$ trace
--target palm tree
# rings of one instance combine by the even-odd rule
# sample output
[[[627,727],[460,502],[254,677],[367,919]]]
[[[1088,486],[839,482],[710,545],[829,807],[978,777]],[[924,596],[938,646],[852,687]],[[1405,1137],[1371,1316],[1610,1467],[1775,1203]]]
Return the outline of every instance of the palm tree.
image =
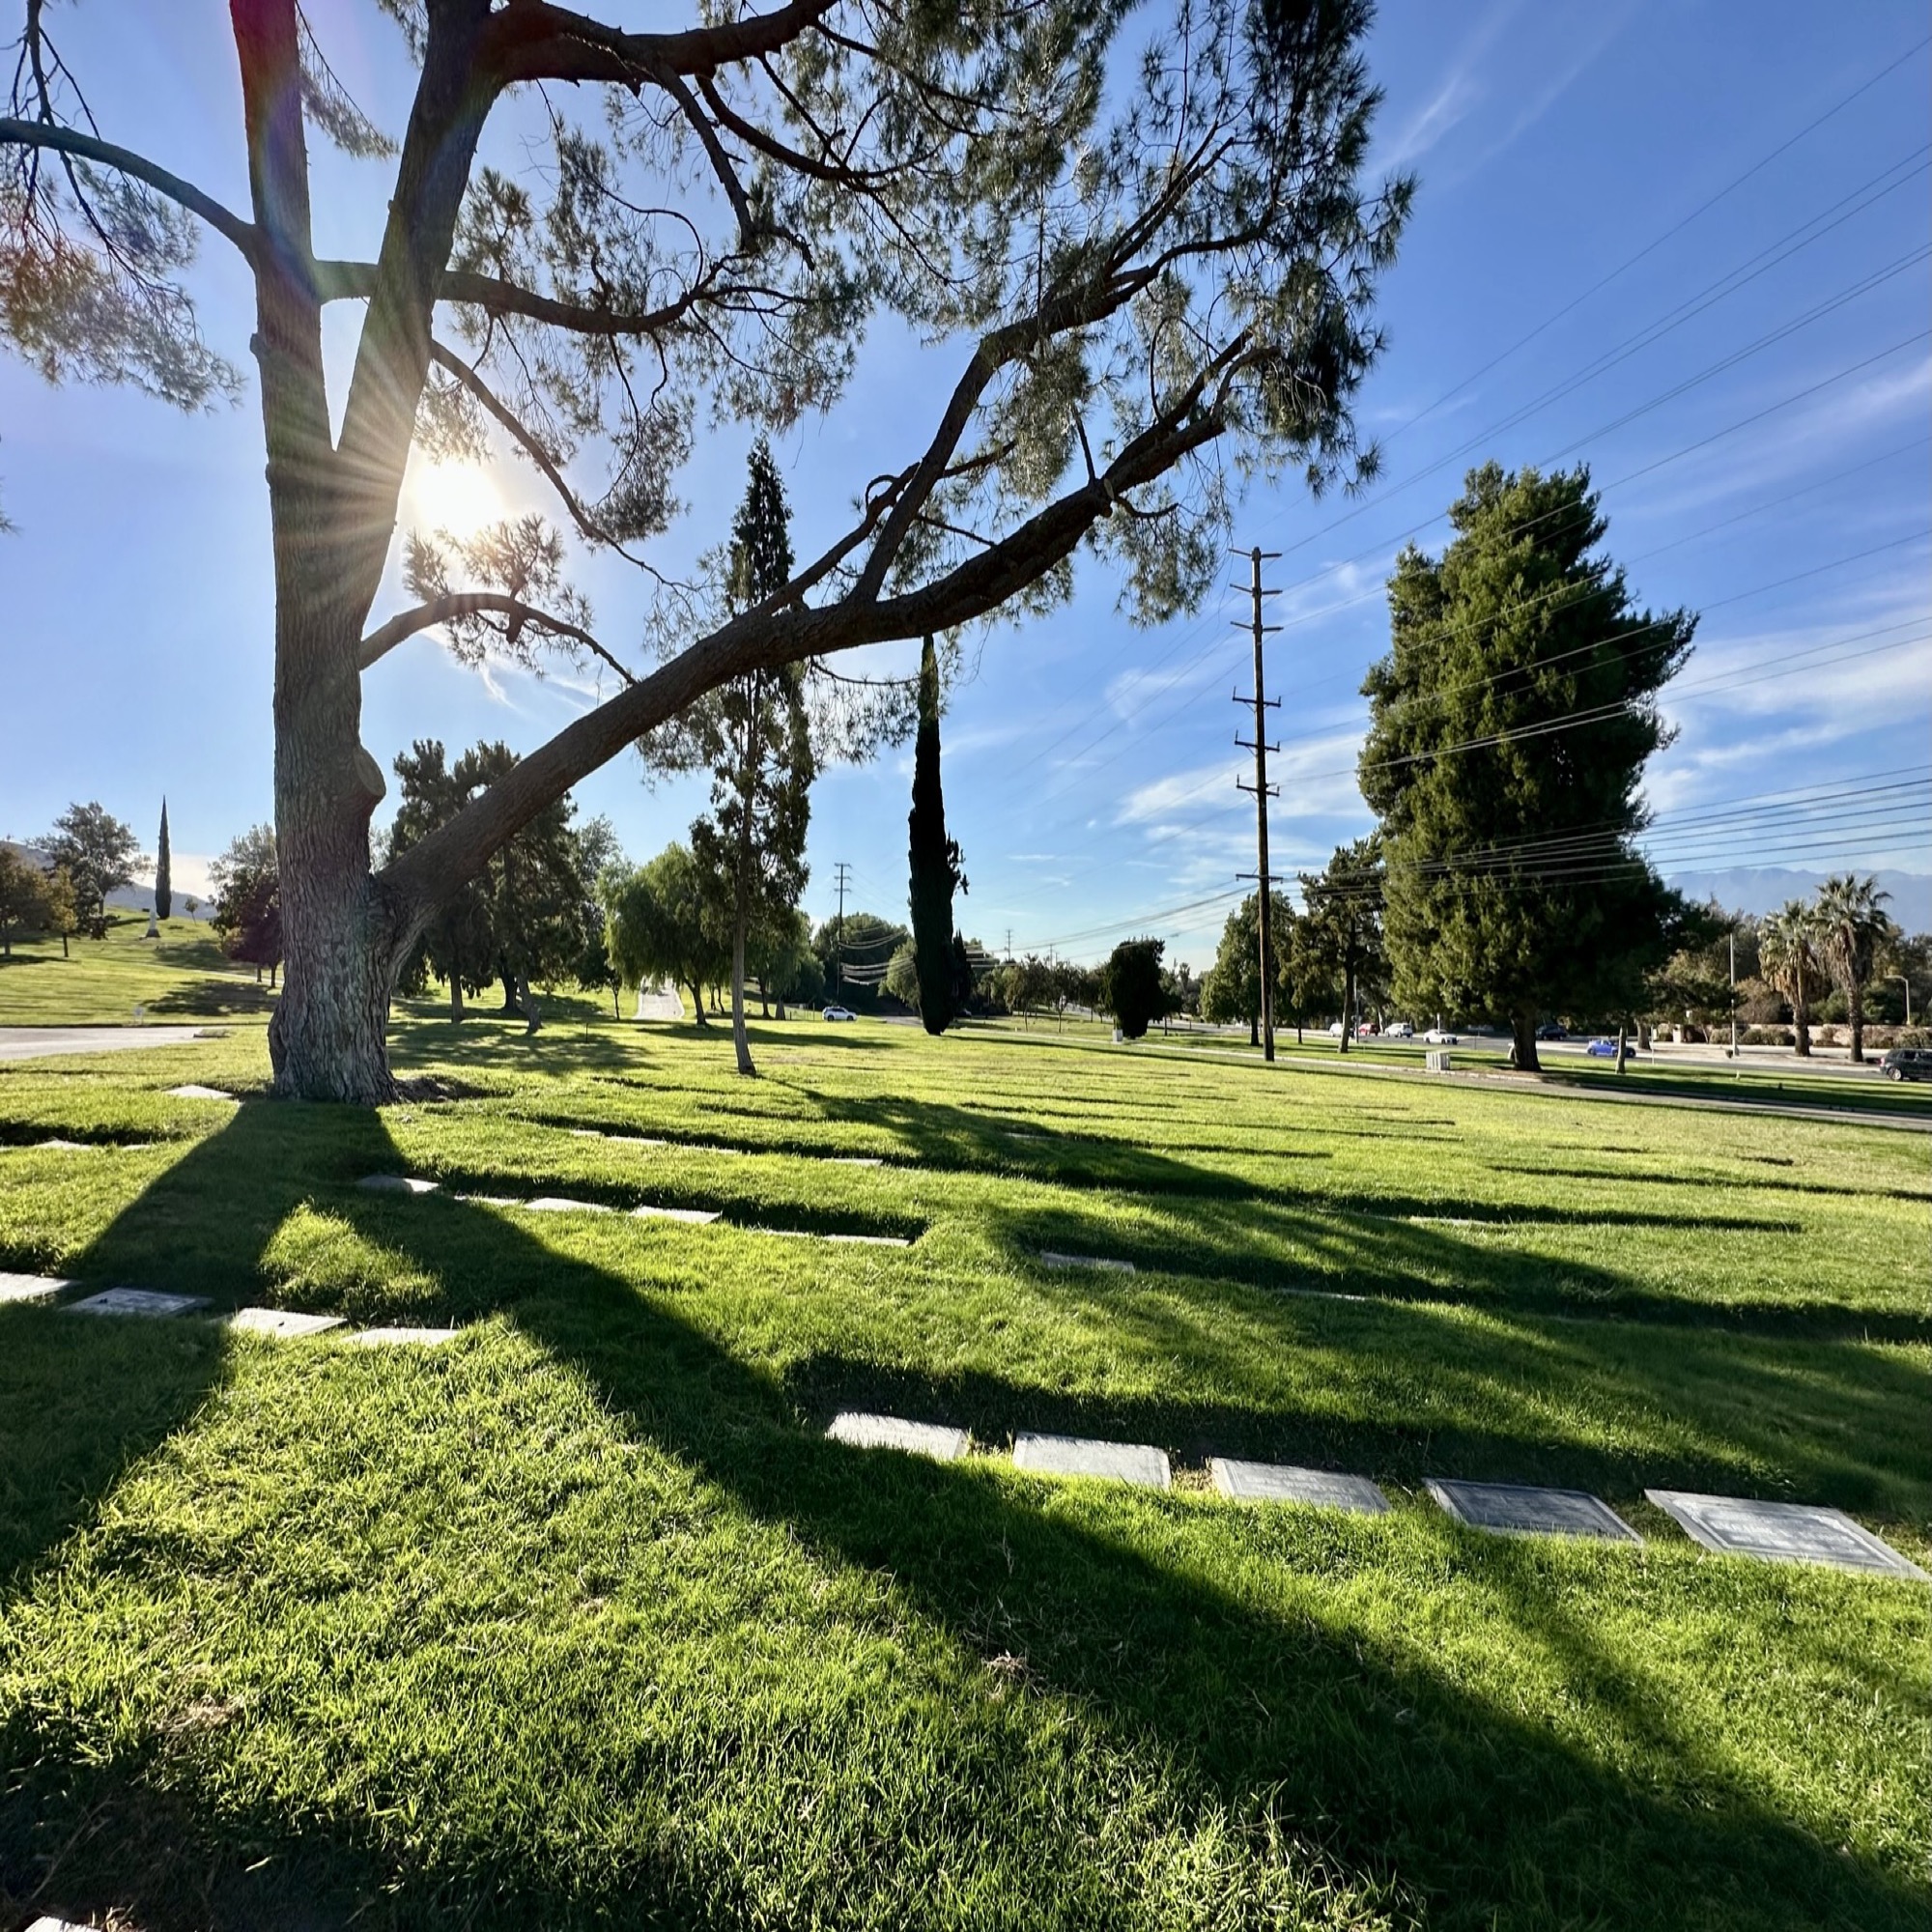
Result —
[[[1851,1058],[1854,1063],[1862,1063],[1863,989],[1872,977],[1877,953],[1896,929],[1879,904],[1890,895],[1877,889],[1875,877],[1859,878],[1848,874],[1831,877],[1820,890],[1815,910],[1820,923],[1819,952],[1832,978],[1846,996],[1852,1037]]]
[[[1827,975],[1820,952],[1824,929],[1817,906],[1794,897],[1759,923],[1759,969],[1765,980],[1789,1003],[1793,1013],[1797,1055],[1809,1058],[1811,1048],[1809,1026],[1811,994],[1823,987]]]

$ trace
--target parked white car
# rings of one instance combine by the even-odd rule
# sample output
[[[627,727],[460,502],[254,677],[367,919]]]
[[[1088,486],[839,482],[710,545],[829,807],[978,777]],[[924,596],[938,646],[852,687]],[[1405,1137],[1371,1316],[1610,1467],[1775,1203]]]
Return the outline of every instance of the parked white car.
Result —
[[[1454,1033],[1441,1028],[1431,1028],[1422,1037],[1425,1044],[1435,1046],[1455,1046],[1460,1044],[1460,1037]]]
[[[1411,1039],[1415,1037],[1412,1024],[1405,1021],[1394,1021],[1385,1030],[1384,1037],[1390,1039]]]
[[[1345,1034],[1345,1025],[1340,1019],[1330,1023],[1326,1030],[1330,1037],[1341,1038]]]
[[[828,1005],[823,1010],[822,1018],[827,1022],[847,1021],[855,1021],[857,1016],[852,1010],[837,1005]]]

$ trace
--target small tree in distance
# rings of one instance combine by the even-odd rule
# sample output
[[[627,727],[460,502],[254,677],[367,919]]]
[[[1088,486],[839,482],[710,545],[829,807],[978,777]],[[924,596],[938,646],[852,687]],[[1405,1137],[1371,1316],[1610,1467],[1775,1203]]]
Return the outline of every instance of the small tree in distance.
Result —
[[[1172,1009],[1161,968],[1165,942],[1151,937],[1121,942],[1099,971],[1098,1003],[1113,1014],[1124,1038],[1141,1039],[1153,1022],[1163,1017]]]
[[[283,954],[278,849],[272,826],[261,824],[237,837],[212,864],[209,872],[217,892],[213,923],[228,956],[255,966],[258,983],[266,967],[272,987]]]
[[[56,820],[53,832],[38,842],[54,866],[66,869],[74,896],[78,927],[99,938],[105,936],[105,900],[111,892],[132,884],[134,873],[147,866],[132,829],[96,802],[72,805]]]
[[[1793,1014],[1796,1054],[1801,1057],[1811,1056],[1810,1012],[1812,997],[1824,990],[1828,975],[1820,952],[1825,934],[1816,905],[1795,897],[1758,923],[1759,973],[1765,981],[1788,1001]]]
[[[49,898],[47,874],[7,846],[0,845],[0,957],[10,958],[14,932],[43,931],[48,923]]]
[[[166,921],[171,917],[172,905],[170,843],[166,802],[164,798],[162,803],[156,860],[154,913],[157,921]]]
[[[1863,1063],[1864,989],[1875,972],[1878,955],[1898,931],[1881,905],[1890,895],[1877,888],[1876,878],[1847,874],[1831,877],[1819,891],[1816,905],[1820,952],[1833,980],[1846,999],[1851,1032],[1850,1059],[1856,1064]]]

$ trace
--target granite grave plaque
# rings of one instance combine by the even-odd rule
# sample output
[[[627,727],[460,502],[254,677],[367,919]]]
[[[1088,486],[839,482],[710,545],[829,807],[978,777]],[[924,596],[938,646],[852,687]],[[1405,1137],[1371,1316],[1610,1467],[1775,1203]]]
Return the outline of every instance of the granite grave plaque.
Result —
[[[403,1193],[412,1195],[430,1194],[438,1190],[439,1183],[428,1179],[386,1174],[377,1174],[362,1178],[356,1184],[359,1189],[366,1191]]]
[[[228,1325],[238,1330],[277,1338],[291,1338],[322,1333],[344,1325],[344,1317],[256,1307],[248,1307],[238,1311],[229,1318]]]
[[[888,1448],[943,1462],[954,1461],[966,1454],[967,1436],[965,1430],[885,1415],[847,1411],[836,1415],[826,1433],[833,1439],[861,1448]]]
[[[1242,1500],[1300,1503],[1366,1514],[1384,1514],[1389,1507],[1386,1497],[1375,1482],[1360,1476],[1215,1457],[1209,1460],[1209,1470],[1215,1489],[1224,1495]]]
[[[1013,1459],[1017,1467],[1036,1473],[1094,1477],[1165,1490],[1171,1487],[1170,1465],[1165,1452],[1152,1446],[1022,1432],[1015,1440]]]
[[[1798,1562],[1928,1581],[1925,1573],[1841,1511],[1827,1507],[1649,1490],[1646,1497],[1672,1517],[1695,1542],[1715,1551],[1748,1555],[1762,1560]]]
[[[63,1278],[50,1278],[19,1273],[0,1272],[0,1303],[33,1301],[50,1298],[74,1284]]]
[[[208,1297],[122,1287],[117,1287],[92,1295],[71,1305],[71,1311],[93,1315],[120,1315],[153,1318],[171,1317],[208,1307]]]
[[[1071,1254],[1058,1251],[1040,1251],[1039,1259],[1046,1267],[1057,1269],[1088,1269],[1106,1270],[1131,1274],[1136,1272],[1135,1264],[1127,1260]]]
[[[1520,1485],[1491,1484],[1450,1480],[1431,1480],[1426,1487],[1441,1507],[1463,1523],[1496,1533],[1524,1536],[1554,1535],[1640,1543],[1642,1539],[1601,1500],[1586,1492]]]

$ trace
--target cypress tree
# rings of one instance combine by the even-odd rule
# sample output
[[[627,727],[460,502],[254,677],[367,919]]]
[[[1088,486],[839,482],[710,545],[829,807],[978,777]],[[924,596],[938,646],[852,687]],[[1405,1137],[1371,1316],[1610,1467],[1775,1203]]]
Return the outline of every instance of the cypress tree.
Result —
[[[166,802],[163,798],[157,846],[155,891],[155,914],[157,920],[164,921],[170,917],[172,900],[171,889],[169,834]]]
[[[955,888],[965,890],[959,846],[947,837],[941,781],[939,720],[939,680],[933,639],[929,635],[923,639],[919,689],[917,737],[911,811],[909,815],[910,902],[922,1022],[930,1035],[942,1034],[954,1012],[952,899]]]

